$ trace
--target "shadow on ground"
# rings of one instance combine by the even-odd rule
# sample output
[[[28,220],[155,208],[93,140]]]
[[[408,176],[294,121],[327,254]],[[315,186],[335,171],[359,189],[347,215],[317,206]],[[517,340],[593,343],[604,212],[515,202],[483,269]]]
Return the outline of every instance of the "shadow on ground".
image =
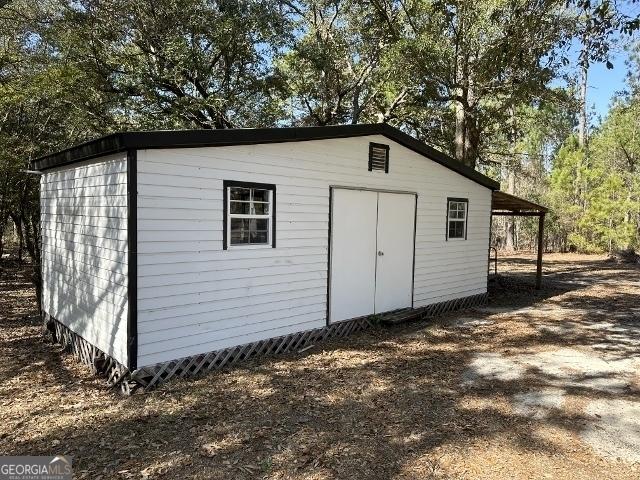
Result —
[[[376,330],[320,345],[302,354],[256,361],[202,378],[171,383],[154,392],[121,399],[52,346],[36,339],[38,326],[24,319],[24,310],[9,306],[2,313],[0,387],[2,392],[0,450],[9,454],[72,454],[78,478],[302,478],[533,478],[553,472],[556,478],[590,477],[606,471],[606,478],[632,478],[636,474],[627,463],[613,463],[590,444],[586,436],[602,408],[615,400],[636,404],[639,388],[626,362],[640,353],[637,327],[638,268],[609,264],[589,258],[568,260],[550,258],[543,291],[534,292],[530,258],[503,262],[501,278],[491,286],[489,306],[418,323]],[[580,353],[597,367],[585,369],[572,358]],[[18,292],[5,284],[6,291]]]

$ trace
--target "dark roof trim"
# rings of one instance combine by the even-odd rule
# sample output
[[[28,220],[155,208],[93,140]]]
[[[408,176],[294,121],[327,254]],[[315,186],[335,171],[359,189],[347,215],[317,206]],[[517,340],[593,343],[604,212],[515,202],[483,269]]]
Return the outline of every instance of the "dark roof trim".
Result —
[[[137,217],[138,213],[137,204],[137,150],[128,150],[127,155],[127,231],[128,273],[127,301],[127,351],[128,371],[132,372],[137,369],[138,349],[138,323],[137,280],[138,276],[137,233],[138,229],[137,224]]]
[[[198,147],[239,145],[288,142],[340,138],[371,135],[382,135],[488,188],[495,190],[499,188],[499,183],[464,165],[439,151],[387,124],[357,124],[334,126],[275,128],[165,131],[127,132],[112,134],[37,159],[32,162],[32,167],[40,171],[101,156],[136,149]]]

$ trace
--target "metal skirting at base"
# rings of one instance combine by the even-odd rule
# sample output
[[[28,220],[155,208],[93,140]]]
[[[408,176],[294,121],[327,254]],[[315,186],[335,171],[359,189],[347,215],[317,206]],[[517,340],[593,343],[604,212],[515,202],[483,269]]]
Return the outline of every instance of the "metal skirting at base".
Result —
[[[424,319],[452,311],[486,304],[488,295],[486,293],[433,304],[415,309],[405,309],[369,317],[364,317],[338,322],[321,328],[299,332],[165,362],[143,367],[131,372],[124,366],[72,331],[55,319],[46,314],[42,315],[53,323],[54,339],[83,363],[89,366],[94,373],[105,375],[109,384],[120,389],[123,393],[129,394],[141,386],[144,390],[150,390],[171,379],[189,377],[230,366],[254,357],[261,357],[299,351],[330,338],[345,337],[353,333],[365,330],[378,323],[396,324],[404,321]]]
[[[65,351],[69,352],[82,363],[88,366],[91,370],[93,374],[105,376],[109,386],[120,389],[125,394],[130,394],[132,385],[129,383],[130,377],[128,369],[123,365],[105,353],[71,330],[56,319],[43,311],[42,316],[45,326],[49,327],[54,342],[59,344],[63,347]]]

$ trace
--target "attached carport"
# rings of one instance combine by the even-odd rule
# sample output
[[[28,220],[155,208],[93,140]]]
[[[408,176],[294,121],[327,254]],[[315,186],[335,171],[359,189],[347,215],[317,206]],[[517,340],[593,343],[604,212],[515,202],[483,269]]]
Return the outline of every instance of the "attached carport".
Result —
[[[537,258],[537,266],[535,288],[540,290],[542,278],[542,258],[543,254],[544,222],[545,215],[549,210],[545,207],[515,196],[501,191],[494,191],[492,195],[492,206],[491,215],[494,216],[538,216],[538,227]]]

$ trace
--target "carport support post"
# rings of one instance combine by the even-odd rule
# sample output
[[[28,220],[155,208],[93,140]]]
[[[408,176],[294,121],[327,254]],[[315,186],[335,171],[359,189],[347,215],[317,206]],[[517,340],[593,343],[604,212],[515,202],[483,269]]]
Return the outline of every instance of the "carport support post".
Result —
[[[541,289],[542,275],[542,261],[543,251],[544,225],[545,213],[541,213],[539,216],[538,234],[537,257],[537,263],[536,280],[535,289]]]

